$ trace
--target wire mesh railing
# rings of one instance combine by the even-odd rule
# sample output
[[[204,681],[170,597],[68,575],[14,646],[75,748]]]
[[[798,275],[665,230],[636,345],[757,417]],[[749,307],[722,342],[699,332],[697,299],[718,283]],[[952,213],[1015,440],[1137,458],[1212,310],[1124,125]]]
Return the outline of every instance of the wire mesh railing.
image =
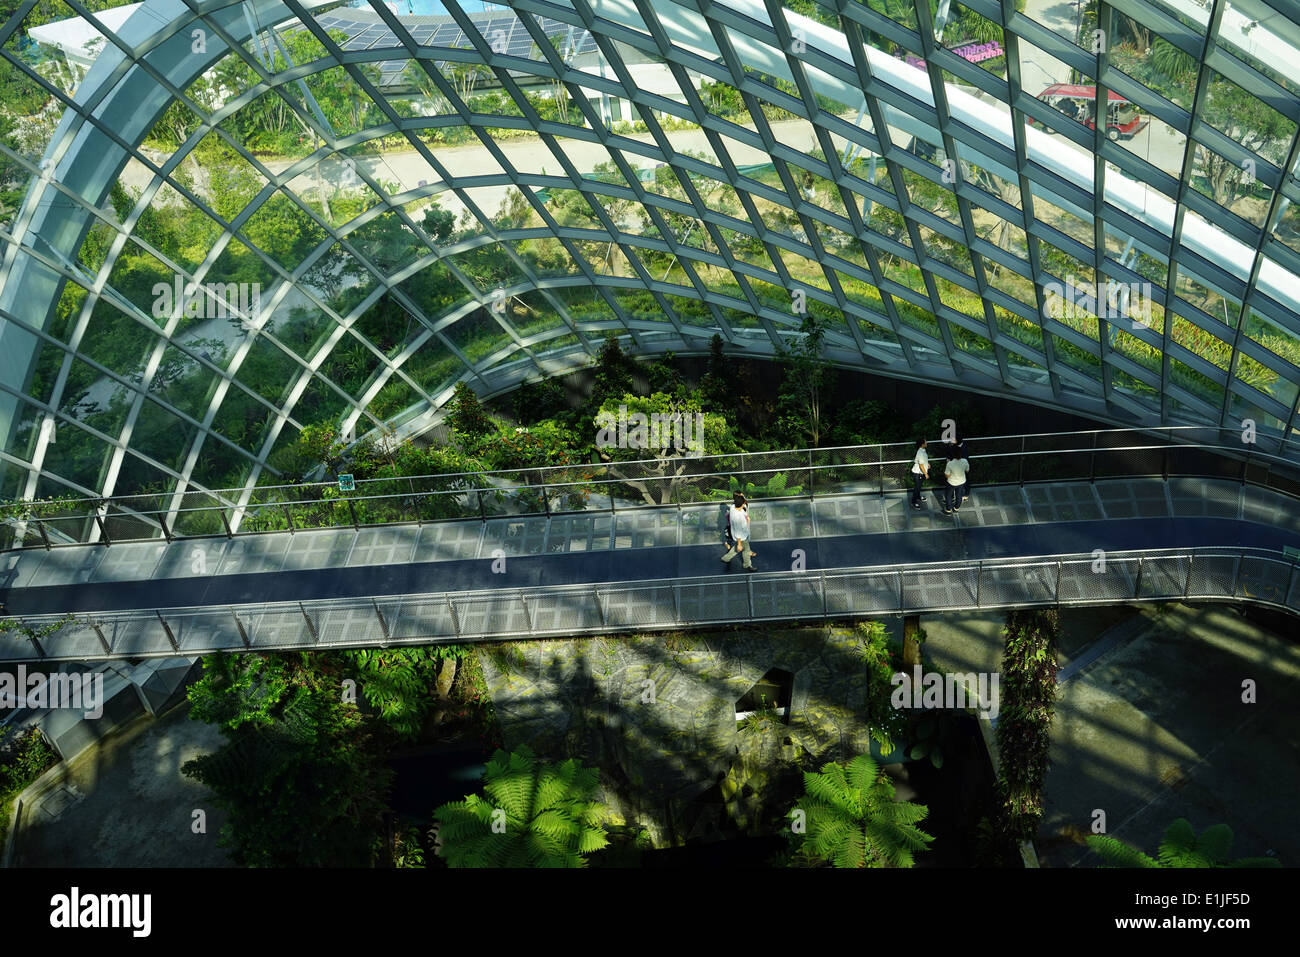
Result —
[[[193,538],[337,527],[360,527],[471,518],[563,514],[725,501],[738,489],[754,500],[852,493],[884,493],[909,487],[914,444],[893,444],[644,459],[494,472],[362,479],[345,492],[339,482],[259,487],[243,491],[163,493],[116,498],[11,503],[0,507],[0,549]],[[1245,442],[1240,431],[1181,426],[1152,432],[1122,429],[985,437],[966,441],[972,482],[985,485],[1076,481],[1123,477],[1178,476],[1231,479],[1265,486],[1300,497],[1300,468],[1277,453],[1284,450],[1277,439]],[[944,442],[929,445],[936,473],[942,475]]]
[[[166,608],[10,619],[0,637],[0,661],[45,661],[197,655],[214,652],[277,651],[629,633],[763,621],[803,621],[1017,607],[1181,600],[1252,602],[1300,614],[1297,556],[1257,549],[1192,548],[1108,553],[1103,561],[1090,554],[673,579],[205,607]]]

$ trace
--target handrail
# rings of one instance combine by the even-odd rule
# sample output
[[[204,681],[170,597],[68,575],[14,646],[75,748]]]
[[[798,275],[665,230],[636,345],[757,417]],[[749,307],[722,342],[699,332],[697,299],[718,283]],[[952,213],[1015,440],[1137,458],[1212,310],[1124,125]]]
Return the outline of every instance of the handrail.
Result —
[[[95,542],[102,544],[244,535],[312,528],[404,524],[440,520],[585,512],[593,492],[609,500],[602,510],[613,511],[674,505],[710,504],[721,500],[696,493],[685,501],[618,503],[615,488],[641,485],[676,491],[736,476],[760,477],[788,473],[807,483],[809,490],[793,496],[763,495],[762,499],[810,498],[843,492],[867,479],[879,492],[899,487],[911,462],[911,442],[873,445],[731,454],[674,460],[674,464],[723,462],[733,466],[724,471],[692,471],[663,475],[624,474],[636,465],[663,463],[660,459],[531,468],[508,472],[374,478],[363,484],[399,484],[400,490],[361,494],[335,493],[336,485],[286,486],[322,495],[314,499],[254,501],[240,507],[202,504],[127,510],[118,500],[93,500],[93,510],[78,513],[75,501],[50,503],[46,509],[72,512],[31,517],[40,541],[11,546],[3,551],[34,547],[50,549]],[[971,439],[971,445],[1016,444],[1012,450],[970,455],[983,466],[1015,460],[1018,484],[1066,479],[1095,481],[1099,463],[1106,469],[1113,458],[1151,452],[1166,453],[1160,470],[1125,469],[1122,476],[1169,476],[1168,453],[1208,453],[1218,459],[1237,461],[1241,469],[1174,471],[1175,475],[1232,478],[1243,483],[1270,487],[1274,464],[1281,463],[1294,473],[1294,463],[1252,448],[1198,443],[1171,443],[1052,448],[1028,448],[1029,439],[1091,436],[1094,441],[1109,433],[1133,434],[1144,430],[1092,430],[1085,432],[1044,433]],[[1088,455],[1089,469],[1026,476],[1025,461]],[[534,484],[456,486],[456,481],[465,477],[506,476],[518,484],[518,476],[548,473],[558,478]],[[53,543],[46,528],[57,523],[83,523],[82,540]],[[1277,489],[1300,499],[1300,471],[1280,478],[1297,490]],[[361,520],[358,508],[397,509],[397,513]],[[588,469],[606,471],[603,478],[568,479],[569,474]],[[883,458],[884,449],[909,448],[906,458]],[[512,507],[490,512],[486,501],[501,502],[513,497]],[[342,509],[337,515],[304,514],[302,510]],[[829,474],[855,475],[838,483],[820,478]],[[1249,471],[1252,465],[1265,471],[1263,482]],[[172,499],[174,492],[134,498]],[[269,508],[276,516],[273,527],[265,527]],[[817,464],[828,457],[860,459]],[[417,488],[417,482],[438,484],[441,488]],[[213,517],[206,529],[200,524],[206,515]],[[134,527],[120,528],[123,519],[133,522]],[[107,523],[118,523],[110,536]],[[726,491],[711,488],[709,496]]]
[[[517,476],[538,473],[589,468],[628,467],[660,463],[660,457],[612,462],[583,462],[560,466],[536,466],[515,469],[382,477],[355,480],[357,487],[380,482],[434,480],[443,481],[482,476]],[[1181,426],[1137,427],[1012,434],[974,437],[964,436],[963,440],[970,443],[985,443],[1013,439],[1040,439],[1071,435],[1078,436],[1167,433],[1196,431],[1240,433],[1239,429],[1213,426],[1185,425]],[[744,452],[720,453],[706,456],[682,457],[687,461],[729,460],[744,456],[823,454],[914,446],[912,440],[864,445],[831,446]],[[336,488],[337,481],[321,481],[220,489],[195,488],[179,493],[236,499],[247,491],[255,493]],[[73,505],[84,504],[97,507],[139,498],[171,497],[178,493],[173,491],[102,497],[85,497],[62,500],[59,504]],[[1241,452],[1241,446],[1180,443],[1182,447],[1212,448]],[[1294,460],[1264,452],[1247,450],[1247,454],[1269,458],[1283,464],[1295,465]],[[1260,432],[1259,437],[1283,445],[1295,443],[1300,440]],[[23,500],[0,500],[0,506],[28,504]],[[1139,446],[1115,446],[1116,450],[1143,448]],[[940,439],[926,441],[940,445],[948,444]]]
[[[776,572],[452,592],[133,610],[65,616],[43,615],[16,619],[0,637],[0,662],[163,657],[212,653],[403,645],[639,632],[752,621],[806,621],[891,616],[936,611],[1178,600],[1245,601],[1300,615],[1297,579],[1300,557],[1258,548],[1196,547],[1108,552],[1104,571],[1098,574],[1092,553]],[[323,641],[325,619],[336,612],[344,618],[339,641]],[[949,587],[931,593],[924,587],[929,576],[942,575]],[[699,603],[701,591],[713,597]]]

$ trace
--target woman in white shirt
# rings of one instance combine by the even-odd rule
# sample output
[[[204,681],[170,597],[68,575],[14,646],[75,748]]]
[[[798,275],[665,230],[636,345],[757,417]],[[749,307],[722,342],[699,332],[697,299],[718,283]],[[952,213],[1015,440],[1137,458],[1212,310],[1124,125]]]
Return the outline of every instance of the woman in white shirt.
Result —
[[[915,456],[911,469],[913,480],[913,489],[911,499],[911,507],[919,510],[923,508],[922,487],[923,480],[928,479],[929,471],[929,462],[925,439],[920,439],[917,443]]]
[[[753,552],[749,545],[750,531],[750,522],[748,512],[748,502],[742,493],[736,491],[733,495],[733,504],[729,513],[730,532],[735,544],[727,550],[722,557],[723,562],[728,563],[738,554],[743,554],[743,568],[748,571],[755,571],[752,561]]]
[[[967,472],[971,466],[967,459],[955,456],[948,459],[944,473],[947,480],[945,491],[944,514],[950,514],[959,510],[967,479]]]

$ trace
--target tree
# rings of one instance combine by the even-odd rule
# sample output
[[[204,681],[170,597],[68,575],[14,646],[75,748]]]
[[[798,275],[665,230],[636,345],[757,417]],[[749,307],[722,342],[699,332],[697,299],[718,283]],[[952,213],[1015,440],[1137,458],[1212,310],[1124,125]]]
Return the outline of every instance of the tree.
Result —
[[[799,854],[842,868],[881,867],[912,867],[916,853],[924,850],[933,837],[915,826],[927,817],[929,808],[914,803],[896,801],[894,783],[870,755],[861,755],[844,765],[828,761],[819,772],[804,772],[805,796],[795,807],[806,814],[806,834],[799,842]]]
[[[391,649],[358,649],[344,652],[357,669],[362,693],[368,702],[377,709],[380,719],[402,738],[413,739],[419,736],[425,717],[436,698],[445,698],[455,674],[457,657],[464,655],[464,647],[441,645]]]
[[[818,447],[824,432],[822,402],[833,382],[833,371],[829,362],[822,358],[825,336],[824,320],[809,312],[801,322],[799,338],[793,346],[778,345],[778,357],[785,370],[784,380],[780,388],[777,409],[777,429],[792,443],[806,447]]]
[[[480,79],[492,75],[486,64],[459,62],[450,65],[450,71],[454,87],[459,96],[463,101],[474,90]]]
[[[740,212],[740,205],[732,188],[708,175],[668,164],[656,167],[652,180],[646,185],[648,191],[691,205],[693,201],[685,188],[684,181],[689,182],[704,208],[730,216],[737,216]],[[656,211],[672,235],[663,237],[670,242],[693,247],[715,254],[719,251],[704,223],[695,215],[661,207]],[[658,235],[658,229],[645,206],[638,206],[641,235]],[[681,155],[707,163],[712,163],[711,158],[700,150],[683,150]],[[677,259],[676,253],[669,255],[664,280],[670,274]],[[666,261],[659,259],[661,266]]]
[[[455,217],[453,213],[442,208],[435,200],[425,211],[422,224],[425,232],[436,242],[444,242],[451,236],[455,223]]]
[[[597,772],[571,759],[556,765],[540,763],[526,745],[510,753],[498,749],[486,767],[483,788],[487,795],[469,794],[463,801],[446,803],[434,812],[443,856],[450,867],[585,867],[585,856],[608,845],[604,821],[608,811],[593,798],[598,785]]]
[[[245,704],[249,688],[238,681],[224,691],[240,700],[227,704],[212,702],[209,717],[225,718],[222,731],[228,742],[220,749],[184,763],[182,772],[214,791],[213,803],[229,815],[221,839],[235,865],[283,867],[370,866],[376,837],[380,833],[392,774],[371,743],[373,736],[357,707],[341,700],[336,665],[329,659],[304,655],[290,660],[282,676],[289,682],[276,706],[263,709]],[[231,723],[248,711],[250,719]]]
[[[571,102],[563,81],[561,72],[558,71],[549,84],[549,100],[554,106],[556,116],[561,123],[570,123]],[[562,62],[567,63],[570,55],[566,36],[555,34],[546,38],[550,46]],[[533,57],[539,60],[544,59],[540,46],[533,44]]]
[[[712,408],[724,408],[728,405],[731,386],[730,381],[732,373],[731,366],[724,353],[724,341],[720,334],[715,333],[710,340],[710,350],[705,374],[700,378],[699,389],[706,405]]]
[[[601,205],[616,228],[627,229],[632,211],[641,207],[633,197],[592,192],[589,196],[577,190],[557,190],[549,197],[548,206],[560,225],[597,230],[602,233],[606,231],[594,204]],[[612,272],[617,274],[622,256],[616,254],[616,241],[612,238],[605,241],[576,240],[575,244],[597,272]],[[626,192],[623,174],[611,160],[596,165],[584,178],[610,184],[622,185]]]
[[[1154,66],[1169,79],[1179,81],[1194,79],[1198,66],[1197,59],[1163,38],[1157,37],[1152,45],[1151,56]]]
[[[450,426],[458,437],[473,444],[481,437],[494,431],[494,423],[484,410],[476,393],[465,382],[457,382],[447,418]]]
[[[726,419],[719,413],[703,412],[697,398],[658,392],[648,397],[640,397],[629,393],[606,400],[599,410],[594,423],[599,432],[596,445],[600,459],[610,464],[607,474],[637,491],[649,505],[668,504],[679,501],[682,489],[711,479],[695,473],[717,469],[691,468],[692,461],[702,456],[722,455],[739,449]]]
[[[526,427],[518,426],[497,425],[491,437],[480,443],[481,455],[488,469],[494,471],[508,471],[546,467],[564,468],[580,463],[576,450],[580,439],[558,422],[545,420]],[[530,475],[529,481],[536,480],[537,476]]]
[[[1059,614],[1053,609],[1011,610],[1004,631],[1006,645],[1001,670],[1003,684],[996,738],[1001,759],[997,786],[1000,802],[996,825],[997,832],[1003,840],[1030,840],[1036,835],[1042,815],[1041,795],[1049,764],[1050,730],[1057,690],[1056,638]]]
[[[646,372],[651,392],[675,393],[684,386],[681,372],[677,367],[676,358],[670,350],[665,353],[657,360],[650,363],[646,366]]]
[[[588,404],[601,408],[609,398],[622,396],[632,391],[635,365],[629,356],[623,351],[616,335],[612,332],[607,335],[594,363],[593,385]]]
[[[881,400],[855,399],[839,406],[832,418],[833,425],[828,434],[832,445],[870,445],[904,441],[908,436],[908,431],[897,410]]]
[[[1296,125],[1258,98],[1225,79],[1217,77],[1207,86],[1203,119],[1248,150],[1277,165],[1281,163],[1285,147],[1295,133]],[[1212,197],[1220,205],[1230,210],[1241,197],[1252,192],[1259,173],[1250,166],[1231,161],[1210,148],[1196,143],[1197,166],[1205,177]]]
[[[246,724],[265,727],[272,723],[274,713],[291,684],[284,660],[280,655],[244,654],[236,655],[220,652],[203,657],[203,674],[187,690],[191,719],[218,725],[224,731],[235,731]]]
[[[515,419],[524,425],[531,425],[543,419],[566,412],[567,402],[565,388],[561,383],[551,379],[523,382],[513,394],[513,410]]]
[[[1282,867],[1281,862],[1275,858],[1266,857],[1229,859],[1234,836],[1232,830],[1227,824],[1217,824],[1206,829],[1198,836],[1190,822],[1184,818],[1178,818],[1163,833],[1156,860],[1109,835],[1089,835],[1086,842],[1102,859],[1102,867],[1157,868],[1267,868]]]

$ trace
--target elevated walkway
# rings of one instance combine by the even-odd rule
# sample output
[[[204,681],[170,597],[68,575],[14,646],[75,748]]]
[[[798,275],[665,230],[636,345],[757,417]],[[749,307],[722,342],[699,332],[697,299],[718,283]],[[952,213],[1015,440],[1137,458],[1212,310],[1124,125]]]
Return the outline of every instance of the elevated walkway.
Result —
[[[1296,499],[1280,491],[1234,480],[1176,476],[980,486],[954,516],[943,516],[930,490],[925,510],[912,511],[905,490],[840,493],[755,502],[751,507],[758,573],[719,564],[721,503],[254,534],[231,537],[18,550],[4,555],[3,599],[11,624],[0,640],[0,661],[195,655],[206,652],[361,646],[662,629],[732,621],[809,619],[1030,605],[1176,599],[1254,601],[1300,613],[1295,556],[1300,556],[1300,515]]]

